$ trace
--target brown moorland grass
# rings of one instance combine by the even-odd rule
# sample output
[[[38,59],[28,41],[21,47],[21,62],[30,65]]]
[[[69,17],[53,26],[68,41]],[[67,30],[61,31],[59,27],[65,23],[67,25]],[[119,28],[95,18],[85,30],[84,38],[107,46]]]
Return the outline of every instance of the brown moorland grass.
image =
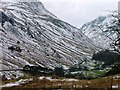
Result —
[[[33,81],[30,81],[24,84],[21,84],[21,85],[9,88],[4,88],[1,90],[19,90],[17,89],[22,90],[47,90],[45,89],[52,90],[57,89],[64,90],[68,89],[79,90],[120,90],[120,88],[118,89],[119,88],[113,89],[111,89],[111,82],[113,86],[119,85],[120,87],[120,81],[116,78],[112,79],[112,76],[107,76],[109,77],[105,77],[89,80],[85,80],[71,81],[62,79],[50,80],[49,80],[45,78],[41,79],[36,78],[35,77]]]

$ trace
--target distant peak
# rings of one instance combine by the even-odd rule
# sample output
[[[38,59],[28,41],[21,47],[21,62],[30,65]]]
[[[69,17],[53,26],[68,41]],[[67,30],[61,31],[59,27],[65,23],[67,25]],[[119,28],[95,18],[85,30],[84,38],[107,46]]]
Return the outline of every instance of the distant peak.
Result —
[[[45,15],[50,16],[56,18],[58,18],[56,16],[47,10],[44,6],[41,1],[37,0],[3,0],[1,1],[0,2],[0,10],[5,10],[3,11],[8,10],[19,10],[17,11],[24,9],[22,10],[26,10],[28,12],[32,13],[34,15]]]
[[[41,2],[38,0],[1,0],[0,2]]]

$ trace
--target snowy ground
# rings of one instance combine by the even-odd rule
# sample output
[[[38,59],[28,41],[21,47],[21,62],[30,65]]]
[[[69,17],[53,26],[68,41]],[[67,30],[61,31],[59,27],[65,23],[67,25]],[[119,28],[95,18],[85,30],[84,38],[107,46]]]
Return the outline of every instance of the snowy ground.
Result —
[[[16,82],[12,83],[8,83],[4,85],[0,85],[0,88],[6,87],[19,86],[20,84],[24,84],[28,82],[34,80],[32,78],[30,79],[22,79]]]
[[[119,86],[117,84],[116,86],[112,86],[112,88],[118,88]]]
[[[43,77],[39,77],[40,80],[45,79],[52,81],[71,81],[69,82],[74,81],[80,81],[77,79],[61,79],[63,80],[59,79],[52,79],[52,77],[47,77],[41,76]]]
[[[18,81],[13,83],[9,83],[2,85],[0,85],[0,88],[7,87],[20,86],[18,85],[24,84],[28,82],[34,80],[31,78],[29,79],[22,79]],[[59,81],[59,79],[52,79],[52,77],[47,77],[41,76],[43,77],[39,77],[39,80],[46,79],[52,81]],[[62,81],[71,81],[69,82],[74,81],[79,81],[76,79],[62,79]]]
[[[80,81],[77,79],[71,79],[73,78],[65,79],[60,78],[62,79],[55,79],[51,77],[48,77],[42,76],[37,78],[40,80],[38,84],[38,82],[36,82],[36,86],[34,87],[38,87],[37,86],[41,88],[43,87],[41,82],[41,80],[45,80],[46,82],[46,79],[49,83],[50,81],[53,82],[55,81],[55,83],[52,83],[51,86],[47,86],[45,87],[51,87],[52,86],[53,87],[60,87],[58,86],[62,87],[63,86],[64,88],[65,85],[69,87],[70,89],[72,85],[72,88],[86,88],[95,86],[91,84],[93,84],[92,81],[83,81],[83,83],[81,82],[82,83],[77,83]],[[24,84],[26,84],[30,81],[34,81],[34,79],[32,78],[28,79],[20,79],[20,80],[13,83],[13,82],[2,85],[0,85],[0,88],[9,87],[18,86]],[[113,85],[112,88],[116,88],[115,89],[120,87],[117,85]],[[114,78],[118,78],[118,76],[114,76]],[[32,85],[34,85],[34,83],[29,84]],[[45,84],[48,85],[50,84]],[[104,86],[103,88],[105,88]],[[28,86],[29,88],[29,85]],[[41,86],[38,86],[39,85]]]

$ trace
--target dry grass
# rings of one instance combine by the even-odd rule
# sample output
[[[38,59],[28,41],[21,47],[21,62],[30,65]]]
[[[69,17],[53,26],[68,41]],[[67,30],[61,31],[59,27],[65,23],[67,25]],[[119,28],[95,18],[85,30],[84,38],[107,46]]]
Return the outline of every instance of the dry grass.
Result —
[[[54,80],[50,81],[52,80],[45,79],[45,78],[40,80],[36,78],[34,78],[34,80],[22,85],[16,87],[12,87],[12,89],[8,88],[3,88],[3,90],[15,90],[19,88],[23,88],[27,90],[32,89],[36,90],[38,89],[40,90],[40,88],[44,88],[45,90],[45,88],[49,90],[54,88],[55,89],[60,89],[60,88],[64,89],[68,88],[66,89],[72,89],[70,88],[81,90],[79,89],[86,90],[95,90],[93,89],[98,90],[110,90],[108,89],[113,90],[120,90],[120,88],[118,89],[110,89],[111,87],[111,76],[107,76],[109,77],[104,77],[97,79],[89,80],[85,80],[71,81],[61,80],[63,79]],[[118,79],[113,79],[113,85],[118,85]],[[120,82],[119,80],[119,84],[120,86]],[[19,89],[21,90],[23,89]]]

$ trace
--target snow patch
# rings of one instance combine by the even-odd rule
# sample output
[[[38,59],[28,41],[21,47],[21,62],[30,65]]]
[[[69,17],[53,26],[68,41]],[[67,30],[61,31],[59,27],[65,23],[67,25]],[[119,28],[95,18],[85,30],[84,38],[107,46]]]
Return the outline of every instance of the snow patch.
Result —
[[[113,88],[118,88],[118,85],[114,86],[111,87]]]
[[[24,84],[28,82],[34,80],[31,78],[29,79],[22,79],[14,83],[8,83],[4,85],[1,85],[0,88],[7,87],[19,86],[20,84]]]
[[[47,77],[43,76],[38,78],[41,79],[39,80],[46,79],[52,81],[59,81],[61,79],[52,79],[52,77]],[[70,81],[68,82],[75,81],[80,81],[76,79],[63,79],[60,81]]]
[[[114,76],[113,79],[120,79],[120,76]]]
[[[63,81],[70,81],[68,82],[75,81],[79,81],[76,79],[63,79]]]

